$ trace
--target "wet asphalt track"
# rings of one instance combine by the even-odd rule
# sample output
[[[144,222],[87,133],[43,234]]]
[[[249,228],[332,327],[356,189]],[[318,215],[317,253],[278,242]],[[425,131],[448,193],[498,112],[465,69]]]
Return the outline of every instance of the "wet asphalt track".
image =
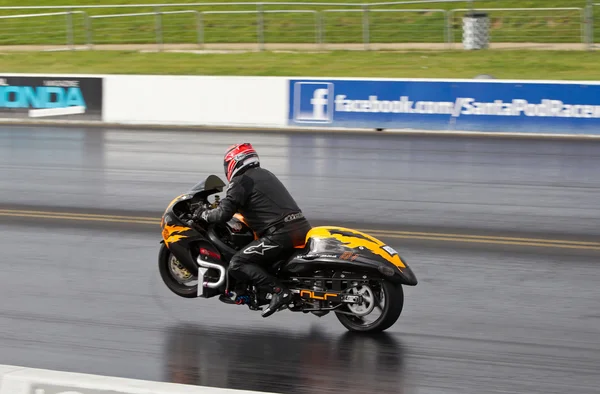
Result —
[[[387,393],[597,393],[600,382],[600,250],[472,243],[381,237],[402,252],[421,281],[416,288],[407,288],[404,316],[385,336],[374,338],[348,335],[332,315],[323,318],[283,313],[264,319],[242,307],[222,305],[217,301],[183,300],[167,292],[155,271],[159,232],[155,225],[0,216],[0,246],[3,252],[0,286],[0,363],[193,384],[290,393],[378,392]],[[241,135],[260,149],[265,162],[282,176],[310,216],[318,222],[363,222],[365,227],[495,234],[534,234],[538,237],[598,241],[600,211],[598,204],[600,144],[591,142],[389,136]],[[236,136],[225,131],[211,134],[55,129],[0,128],[0,209],[25,209],[155,216],[174,195],[208,173],[221,173],[220,155]]]

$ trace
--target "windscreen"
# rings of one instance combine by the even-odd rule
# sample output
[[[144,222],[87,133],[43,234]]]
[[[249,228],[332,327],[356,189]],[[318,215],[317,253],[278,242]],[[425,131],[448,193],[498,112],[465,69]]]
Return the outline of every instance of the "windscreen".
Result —
[[[218,176],[214,175],[210,175],[205,179],[195,185],[191,190],[191,192],[198,193],[196,192],[205,191],[216,190],[221,192],[226,185]]]

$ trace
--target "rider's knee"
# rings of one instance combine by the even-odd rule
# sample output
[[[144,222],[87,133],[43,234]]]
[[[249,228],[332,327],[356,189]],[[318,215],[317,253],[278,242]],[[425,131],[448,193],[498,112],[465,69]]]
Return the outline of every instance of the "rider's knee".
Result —
[[[236,256],[234,256],[231,260],[229,264],[229,270],[232,271],[240,271],[243,265],[243,263],[242,259],[236,258]]]

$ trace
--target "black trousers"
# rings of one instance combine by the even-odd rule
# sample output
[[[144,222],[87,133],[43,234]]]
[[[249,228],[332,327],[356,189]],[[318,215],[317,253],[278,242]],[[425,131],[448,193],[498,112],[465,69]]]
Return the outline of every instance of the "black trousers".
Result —
[[[306,235],[311,228],[309,222],[304,219],[285,224],[282,228],[270,234],[265,235],[247,245],[232,257],[229,267],[229,274],[238,281],[251,281],[256,287],[270,287],[272,288],[280,286],[279,280],[267,272],[264,267],[270,266],[282,259],[288,258],[292,253],[295,246],[304,244]]]

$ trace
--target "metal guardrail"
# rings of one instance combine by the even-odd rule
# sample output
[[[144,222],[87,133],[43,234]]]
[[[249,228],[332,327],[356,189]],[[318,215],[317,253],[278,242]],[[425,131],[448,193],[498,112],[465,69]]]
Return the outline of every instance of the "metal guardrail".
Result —
[[[361,10],[353,9],[330,9],[321,11],[323,16],[321,19],[322,23],[322,30],[325,34],[326,30],[323,26],[323,22],[327,13],[362,13],[362,37],[365,50],[369,49],[371,41],[371,28],[372,24],[369,15],[372,13],[442,13],[442,20],[446,20],[447,11],[442,9],[375,9],[365,8]],[[447,28],[443,25],[440,33],[446,43],[447,41]]]
[[[260,11],[204,11],[200,13],[203,15],[217,15],[240,14],[256,14],[257,20],[257,40],[260,50],[264,50],[265,40],[265,25],[264,14],[310,14],[314,15],[314,19],[315,41],[317,44],[322,43],[321,39],[322,35],[322,26],[318,11],[313,10],[264,10]]]
[[[20,19],[33,18],[47,17],[54,16],[65,16],[66,18],[65,30],[66,36],[66,45],[71,48],[75,47],[74,46],[74,33],[73,18],[73,14],[83,15],[86,22],[88,19],[87,13],[84,11],[61,11],[63,12],[41,13],[31,14],[9,15],[0,15],[0,20]],[[6,34],[2,31],[6,29],[2,26],[0,28],[0,35]],[[88,30],[90,26],[86,26],[86,30]]]
[[[266,10],[262,7],[269,4],[308,5],[345,5],[343,3],[192,3],[163,5],[169,7],[198,5],[212,5],[257,4],[258,10],[233,11],[161,10],[157,4],[154,12],[145,12],[92,15],[74,8],[135,8],[149,5],[100,6],[72,6],[70,11],[34,14],[0,16],[1,20],[36,18],[46,16],[66,16],[66,45],[71,49],[75,47],[73,14],[82,15],[84,19],[85,44],[90,48],[99,43],[134,44],[133,34],[144,35],[138,42],[155,43],[160,50],[164,49],[166,29],[180,28],[179,35],[169,34],[170,39],[179,40],[172,43],[192,43],[202,47],[207,43],[207,32],[216,29],[215,24],[205,21],[211,15],[232,15],[220,23],[235,23],[234,15],[254,15],[239,26],[234,26],[241,30],[245,29],[246,37],[241,37],[239,42],[249,43],[248,27],[256,23],[256,38],[254,42],[263,50],[266,42],[265,34],[270,31],[264,17],[270,14],[311,15],[311,21],[303,25],[293,18],[279,19],[294,25],[287,29],[271,30],[277,34],[294,34],[295,43],[307,43],[311,41],[318,45],[336,41],[336,30],[328,28],[328,23],[332,21],[340,26],[338,42],[352,31],[348,26],[360,26],[360,36],[351,43],[362,44],[367,51],[371,44],[384,42],[371,39],[374,33],[386,42],[435,42],[451,46],[454,41],[454,21],[457,13],[473,11],[467,8],[450,10],[436,9],[374,9],[373,6],[402,4],[420,4],[424,1],[402,1],[385,3],[351,4],[362,8],[311,10]],[[594,3],[588,7],[532,8],[476,8],[480,11],[491,13],[490,17],[495,18],[494,13],[510,12],[519,14],[518,18],[525,18],[522,13],[532,13],[542,20],[554,17],[561,11],[576,11],[577,17],[562,15],[569,20],[563,23],[567,31],[580,30],[579,42],[593,45],[593,7],[600,3]],[[154,19],[151,23],[124,22],[124,27],[111,36],[116,26],[114,21],[112,27],[102,27],[99,20],[115,20],[121,18],[138,18],[151,15]],[[190,15],[194,18],[192,30],[192,22],[165,25],[164,17],[171,15]],[[302,42],[303,33],[289,30],[305,26],[316,39]],[[425,22],[414,28],[414,18],[407,24],[404,15],[415,14]],[[0,27],[0,39],[8,37],[2,30],[8,31],[9,26],[3,23]],[[28,7],[13,6],[0,9],[32,9]],[[46,6],[37,8],[56,9],[64,6]],[[347,15],[357,14],[360,19],[355,21]],[[539,17],[540,12],[551,12],[552,14]],[[182,38],[185,34],[195,34],[195,37]],[[222,32],[230,32],[217,23]],[[439,21],[434,18],[435,14],[442,16]],[[56,40],[55,36],[48,36],[47,40]],[[214,40],[215,35],[208,35],[209,39]],[[441,3],[437,0],[432,0],[426,2]],[[550,27],[547,32],[555,32]],[[36,38],[43,41],[44,36]],[[413,41],[406,41],[409,36]],[[448,0],[453,3],[459,0]],[[386,15],[380,18],[375,15]],[[59,24],[53,23],[54,28]]]
[[[145,16],[155,16],[155,22],[156,42],[162,50],[163,43],[163,24],[162,15],[192,14],[196,16],[196,30],[198,43],[201,43],[203,35],[202,34],[202,17],[200,12],[193,10],[184,10],[182,11],[165,11],[149,13],[140,13],[118,14],[99,15],[89,16],[90,21],[89,26],[90,30],[88,34],[89,39],[88,46],[93,46],[93,41],[92,37],[93,33],[93,28],[92,21],[98,19],[118,18],[122,17]]]

